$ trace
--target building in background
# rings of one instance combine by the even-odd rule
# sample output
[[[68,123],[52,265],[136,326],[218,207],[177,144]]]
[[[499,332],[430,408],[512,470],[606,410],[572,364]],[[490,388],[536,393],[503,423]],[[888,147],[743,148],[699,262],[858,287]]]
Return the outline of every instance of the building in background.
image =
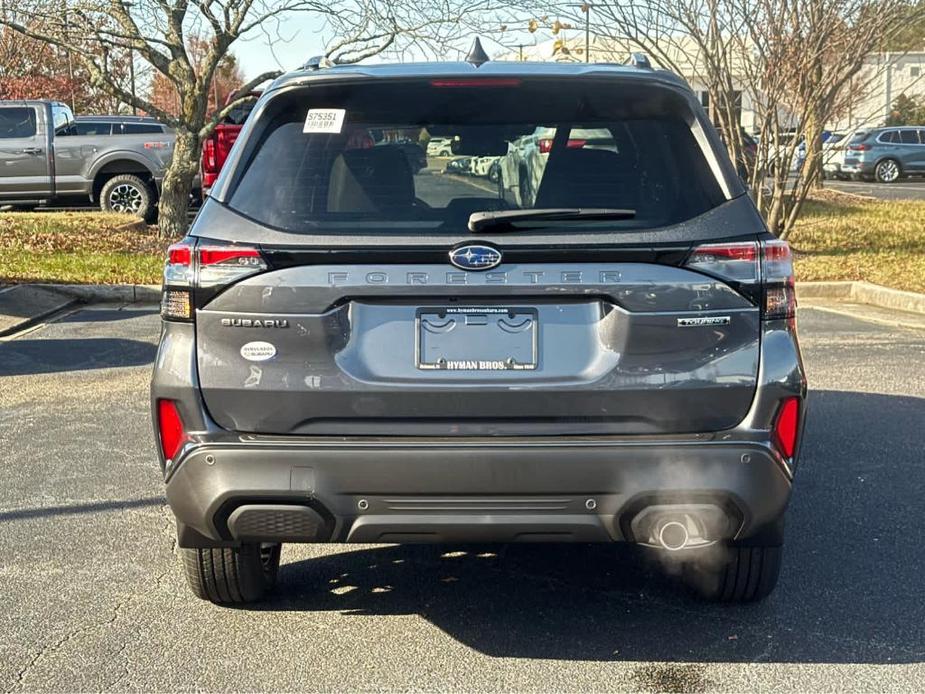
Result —
[[[881,126],[889,115],[894,101],[901,93],[911,97],[920,103],[925,103],[925,50],[905,53],[879,53],[869,55],[864,68],[847,91],[845,103],[836,121],[827,125],[830,130],[849,131],[864,127]],[[501,55],[498,59],[509,60],[576,62],[585,62],[585,36],[576,30],[574,37],[560,37],[532,45],[518,46],[518,50]],[[708,113],[711,113],[711,97],[696,63],[689,58],[698,52],[692,40],[679,39],[672,58]],[[592,62],[605,63],[624,63],[631,52],[641,49],[631,41],[615,41],[599,37],[592,37],[587,47]],[[740,86],[739,97],[740,124],[751,133],[756,129],[752,98],[744,87],[745,81],[733,75],[733,86]],[[785,123],[787,115],[781,114]],[[654,65],[656,60],[650,55]]]

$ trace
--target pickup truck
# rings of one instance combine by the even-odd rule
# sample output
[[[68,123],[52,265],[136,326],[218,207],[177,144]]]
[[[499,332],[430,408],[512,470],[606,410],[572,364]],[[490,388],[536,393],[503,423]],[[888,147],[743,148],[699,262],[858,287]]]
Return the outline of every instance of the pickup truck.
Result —
[[[232,109],[203,142],[201,158],[201,176],[203,196],[207,195],[209,190],[216,180],[236,139],[255,104],[253,100],[240,104]],[[263,92],[255,91],[249,94],[256,99]],[[227,99],[237,98],[237,94],[231,93]]]
[[[170,131],[129,134],[102,134],[82,135],[69,108],[65,104],[42,100],[0,101],[0,204],[18,209],[28,209],[47,204],[73,205],[89,201],[98,204],[102,210],[130,213],[151,220],[155,214],[159,189],[174,149],[175,135]]]

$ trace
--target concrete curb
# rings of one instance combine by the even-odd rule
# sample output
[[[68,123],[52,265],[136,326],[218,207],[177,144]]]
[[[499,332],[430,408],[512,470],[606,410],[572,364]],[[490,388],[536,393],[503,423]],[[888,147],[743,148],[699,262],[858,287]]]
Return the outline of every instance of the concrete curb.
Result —
[[[796,287],[797,297],[810,299],[814,298],[831,299],[849,303],[867,304],[886,309],[915,313],[925,314],[925,294],[898,290],[862,281],[841,281],[839,282],[797,282]]]
[[[161,298],[161,285],[142,285],[132,284],[110,285],[99,284],[89,285],[65,284],[42,284],[32,286],[49,289],[87,303],[158,303]]]
[[[38,324],[43,320],[81,303],[156,303],[160,301],[161,289],[159,285],[87,285],[65,284],[27,284],[0,288],[0,338],[14,334]]]

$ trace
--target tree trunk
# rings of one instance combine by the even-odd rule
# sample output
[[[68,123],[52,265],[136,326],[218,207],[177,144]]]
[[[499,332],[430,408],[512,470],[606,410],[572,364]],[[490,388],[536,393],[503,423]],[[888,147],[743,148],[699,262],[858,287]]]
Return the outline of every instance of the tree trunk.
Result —
[[[197,135],[188,131],[178,129],[171,163],[166,172],[160,196],[159,207],[158,234],[160,238],[181,238],[188,230],[188,212],[190,197],[195,176],[198,171],[201,143]]]
[[[818,115],[818,109],[814,107],[810,110],[804,131],[805,151],[805,158],[803,173],[810,188],[822,188],[822,167],[823,163],[822,152],[822,134],[824,125]]]

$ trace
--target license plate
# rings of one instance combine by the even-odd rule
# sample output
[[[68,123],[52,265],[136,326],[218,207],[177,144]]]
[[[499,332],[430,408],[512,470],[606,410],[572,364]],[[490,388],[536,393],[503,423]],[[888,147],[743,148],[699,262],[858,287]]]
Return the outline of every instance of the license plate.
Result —
[[[472,306],[468,307],[429,307],[419,309],[417,313],[416,361],[418,369],[468,371],[533,370],[537,364],[537,313],[535,309],[520,308]]]

